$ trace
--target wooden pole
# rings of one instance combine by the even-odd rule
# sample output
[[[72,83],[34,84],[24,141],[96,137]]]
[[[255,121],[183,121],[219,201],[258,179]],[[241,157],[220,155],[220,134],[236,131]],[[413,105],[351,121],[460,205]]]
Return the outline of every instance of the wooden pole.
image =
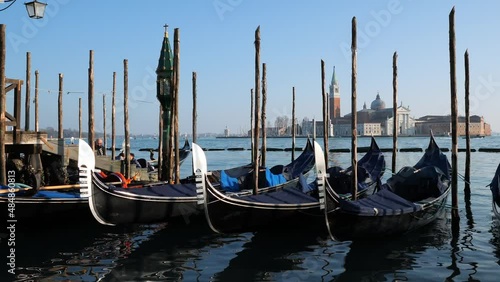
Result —
[[[105,95],[104,93],[102,97],[103,99],[103,147],[104,145],[103,151],[103,155],[106,155],[107,148],[106,145],[107,144],[106,139],[106,106]]]
[[[397,110],[397,73],[397,56],[398,58],[397,52],[394,52],[393,59],[393,139],[392,162],[392,174],[396,173],[397,148],[398,130],[399,126]]]
[[[35,132],[38,132],[39,130],[39,112],[38,103],[38,99],[39,89],[38,91],[39,83],[39,72],[37,69],[35,72]]]
[[[351,116],[352,138],[351,146],[352,174],[352,199],[355,200],[357,199],[357,187],[358,183],[357,170],[357,105],[356,107],[357,99],[357,91],[356,87],[357,79],[357,36],[356,17],[353,17],[352,22],[352,43],[351,47],[352,57],[352,75],[351,79],[352,95]]]
[[[31,80],[31,53],[27,51],[26,56],[26,90],[25,111],[25,131],[29,131],[30,125],[30,100]]]
[[[291,160],[292,162],[295,158],[295,145],[296,133],[295,114],[295,87],[292,87],[292,149]]]
[[[83,138],[82,137],[82,98],[79,98],[79,139]]]
[[[158,149],[158,180],[166,180],[163,177],[162,171],[166,168],[162,165],[163,155],[163,141],[164,143],[163,136],[163,108],[161,104],[160,103],[159,112],[159,133],[158,138],[159,142]]]
[[[88,81],[88,142],[92,149],[94,150],[95,149],[94,142],[94,74],[93,65],[94,51],[90,49],[89,54],[89,58]]]
[[[328,99],[325,87],[326,82],[325,81],[325,64],[324,60],[321,60],[321,81],[322,101],[322,105],[323,123],[324,155],[325,163],[328,168],[328,154],[329,150],[328,137],[328,128],[329,130],[328,121]]]
[[[0,184],[7,185],[6,168],[5,133],[6,133],[5,120],[6,117],[5,112],[6,108],[5,75],[6,46],[6,25],[0,23]]]
[[[180,74],[180,41],[179,28],[174,28],[174,71],[175,75],[174,88],[174,120],[174,143],[175,169],[175,183],[178,184],[180,183],[180,167],[179,144],[179,96]]]
[[[450,64],[450,75],[451,97],[451,114],[452,122],[451,120],[452,134],[452,150],[451,154],[452,162],[452,177],[451,181],[452,189],[452,222],[454,218],[458,222],[459,215],[458,210],[458,182],[457,184],[458,176],[457,167],[458,161],[457,157],[458,153],[458,133],[457,129],[458,121],[457,98],[456,71],[456,49],[455,26],[455,9],[454,6],[449,16],[449,42]]]
[[[113,76],[112,95],[112,101],[111,120],[112,124],[111,143],[111,158],[113,161],[116,157],[115,155],[116,143],[116,126],[115,128],[116,122],[116,94],[116,72],[113,72]]]
[[[464,55],[465,67],[465,123],[466,145],[466,149],[465,172],[465,183],[464,194],[466,201],[470,201],[471,194],[470,185],[470,170],[471,158],[470,154],[471,150],[470,137],[470,103],[469,99],[470,93],[470,84],[469,61],[469,54],[467,49]]]
[[[316,123],[315,119],[312,120],[313,124],[313,141],[317,140],[316,139]]]
[[[196,139],[197,133],[197,106],[196,102],[197,98],[197,90],[196,88],[197,74],[196,72],[192,72],[192,81],[193,101],[192,120],[192,142],[195,143],[197,142],[197,137]]]
[[[266,63],[262,63],[262,107],[261,111],[262,115],[261,116],[262,138],[261,154],[262,156],[261,161],[261,165],[264,166],[266,165],[266,146],[267,148],[266,140],[267,136],[266,127],[266,117],[267,95],[267,84],[266,75],[267,77]]]
[[[123,64],[124,62],[124,128],[125,148],[124,152],[125,156],[125,177],[130,178],[131,174],[130,163],[130,141],[128,115],[128,60],[124,58]]]
[[[255,146],[254,133],[255,133],[253,129],[254,127],[254,105],[255,107],[254,100],[254,90],[252,87],[251,92],[251,111],[250,118],[251,122],[250,126],[251,138],[251,162],[253,163],[255,160]]]
[[[64,138],[63,129],[63,74],[61,73],[59,73],[59,86],[58,105],[58,137],[59,139],[63,139]]]
[[[255,120],[254,131],[254,158],[253,163],[254,167],[254,178],[253,193],[258,195],[258,183],[259,161],[259,150],[260,116],[260,25],[255,32],[255,82],[255,101],[254,116]]]

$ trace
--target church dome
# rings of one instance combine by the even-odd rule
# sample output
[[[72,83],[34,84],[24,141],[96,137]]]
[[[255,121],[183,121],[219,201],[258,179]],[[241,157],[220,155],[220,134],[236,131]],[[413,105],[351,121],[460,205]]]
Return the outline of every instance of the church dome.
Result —
[[[382,100],[381,99],[379,94],[377,94],[376,98],[371,104],[371,109],[374,110],[380,110],[385,109],[385,102]]]

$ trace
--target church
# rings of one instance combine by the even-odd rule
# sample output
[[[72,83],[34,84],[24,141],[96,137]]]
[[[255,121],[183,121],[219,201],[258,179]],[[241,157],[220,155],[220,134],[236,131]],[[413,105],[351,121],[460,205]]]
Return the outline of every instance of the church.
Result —
[[[393,116],[393,108],[386,108],[386,104],[381,98],[378,92],[374,101],[372,101],[368,109],[365,101],[363,109],[357,112],[357,121],[358,119],[357,130],[359,136],[392,136],[394,119]],[[331,124],[333,128],[333,135],[339,137],[344,137],[351,136],[351,113],[341,117],[340,106],[340,90],[339,85],[335,77],[335,67],[334,69],[332,79],[329,89],[330,90],[329,99],[329,115]],[[410,110],[409,106],[403,106],[401,102],[397,109],[399,129],[398,135],[405,136],[412,136],[416,134],[415,119],[410,116]]]

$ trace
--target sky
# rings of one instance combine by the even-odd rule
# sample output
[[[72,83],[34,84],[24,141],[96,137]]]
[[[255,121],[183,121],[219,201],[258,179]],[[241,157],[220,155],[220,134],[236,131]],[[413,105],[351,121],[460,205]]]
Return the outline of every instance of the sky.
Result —
[[[457,84],[460,115],[464,113],[464,54],[467,49],[470,57],[470,86],[471,114],[483,116],[496,132],[500,131],[500,57],[498,53],[500,38],[498,33],[500,1],[366,0],[342,1],[320,0],[315,1],[283,0],[191,0],[107,1],[45,0],[48,4],[45,16],[42,20],[29,20],[22,0],[0,13],[0,23],[6,24],[6,73],[9,78],[26,79],[26,52],[31,52],[31,98],[34,98],[34,71],[39,70],[40,127],[57,127],[58,74],[64,75],[63,128],[78,129],[78,99],[83,98],[83,130],[87,132],[89,50],[94,50],[95,131],[103,131],[102,99],[105,94],[107,113],[107,132],[111,131],[111,96],[113,71],[117,73],[117,134],[123,134],[123,60],[128,59],[129,77],[129,120],[131,134],[153,134],[158,132],[158,115],[159,103],[156,97],[156,70],[164,32],[164,25],[168,24],[172,47],[175,27],[180,31],[180,70],[179,125],[181,134],[192,132],[192,73],[197,72],[197,133],[223,133],[226,126],[233,135],[250,130],[250,90],[254,88],[255,52],[255,31],[260,25],[261,39],[261,63],[267,63],[267,120],[273,124],[277,116],[292,115],[292,87],[296,88],[296,115],[300,123],[304,117],[320,120],[322,115],[321,60],[325,61],[327,85],[330,81],[334,65],[340,87],[342,116],[351,110],[351,21],[356,16],[358,34],[357,75],[357,109],[361,109],[365,101],[368,107],[378,92],[389,108],[392,103],[392,56],[398,54],[398,104],[409,106],[413,117],[450,114],[449,13],[455,6]],[[7,110],[12,111],[13,94],[7,96]],[[34,128],[34,103],[31,109],[31,128]],[[8,5],[3,3],[0,10]]]

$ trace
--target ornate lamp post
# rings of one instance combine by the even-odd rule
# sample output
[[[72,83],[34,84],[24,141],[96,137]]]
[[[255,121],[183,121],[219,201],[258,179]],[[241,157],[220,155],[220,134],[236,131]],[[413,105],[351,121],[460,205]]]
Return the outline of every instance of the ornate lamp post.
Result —
[[[25,3],[26,9],[29,17],[35,19],[40,19],[44,17],[45,7],[46,9],[47,4],[36,0]],[[0,8],[0,12],[5,10],[12,6],[16,1],[17,0],[0,0],[0,3],[6,3],[10,2],[7,7],[3,8]]]

